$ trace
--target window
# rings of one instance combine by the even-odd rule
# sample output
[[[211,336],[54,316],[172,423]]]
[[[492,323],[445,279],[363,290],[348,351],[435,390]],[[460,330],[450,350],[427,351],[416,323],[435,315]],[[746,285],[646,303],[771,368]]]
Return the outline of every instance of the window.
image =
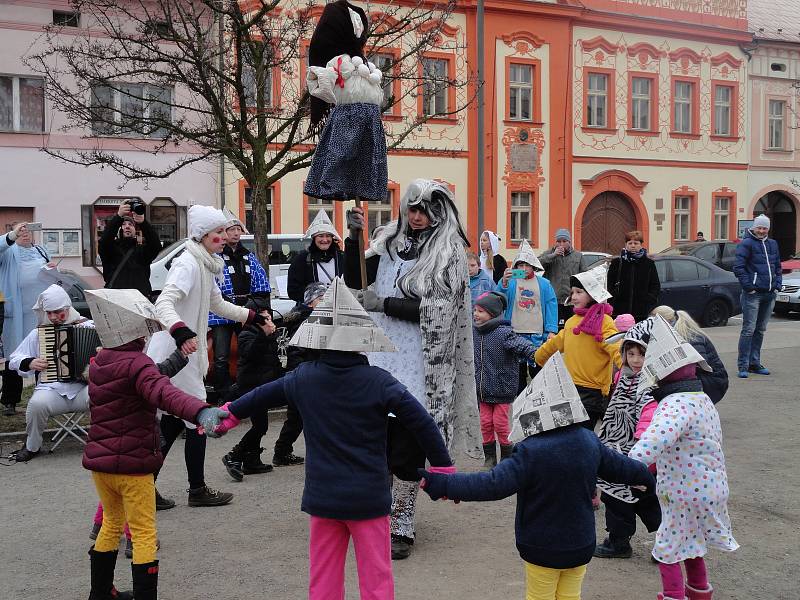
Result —
[[[52,14],[52,21],[54,25],[62,27],[74,27],[76,28],[80,26],[80,13],[73,11],[62,11],[54,10]]]
[[[171,106],[173,94],[172,86],[163,87],[146,84],[127,84],[121,83],[109,85],[93,85],[91,92],[92,130],[94,135],[106,136],[115,135],[126,137],[161,138],[167,137],[168,131],[163,125],[171,122]]]
[[[254,222],[252,202],[251,203],[252,190],[249,186],[244,189],[244,203],[245,225],[248,231],[252,232],[255,231]],[[272,187],[267,190],[267,211],[266,220],[268,233],[272,233],[273,213],[274,208],[273,203],[273,189]]]
[[[369,201],[367,213],[368,219],[368,232],[370,236],[377,227],[388,224],[392,219],[392,211],[394,190],[389,189],[386,198],[380,201]]]
[[[671,260],[672,281],[678,282],[685,281],[693,281],[698,279],[698,271],[697,264],[690,260],[679,260]]]
[[[520,64],[510,63],[509,68],[509,118],[513,120],[523,120],[528,121],[533,119],[533,65]]]
[[[423,114],[426,116],[445,114],[449,111],[448,102],[448,88],[449,84],[448,75],[448,59],[426,58],[422,58],[423,78]]]
[[[716,263],[718,258],[718,244],[708,244],[710,245],[703,246],[698,249],[694,255],[695,257],[709,262]]]
[[[597,73],[589,73],[587,85],[587,126],[592,127],[605,128],[608,124],[608,75]]]
[[[731,121],[733,93],[733,88],[729,86],[716,86],[714,89],[714,135],[721,136],[732,136],[732,125]]]
[[[735,258],[737,243],[726,243],[724,246],[722,258],[725,259],[731,259]]]
[[[720,196],[716,196],[714,199],[714,239],[728,239],[729,232],[731,199],[730,197]]]
[[[631,80],[631,129],[637,130],[648,131],[652,129],[651,120],[652,82],[651,78],[639,77],[633,77]]]
[[[784,149],[784,144],[785,112],[786,102],[781,100],[775,100],[769,99],[768,130],[768,149]]]
[[[80,230],[43,230],[42,235],[43,244],[49,254],[54,257],[73,256],[81,256]]]
[[[247,107],[258,107],[257,91],[260,87],[263,91],[263,107],[273,106],[272,89],[273,85],[271,64],[272,60],[269,48],[265,43],[257,44],[261,62],[261,68],[258,68],[257,57],[253,57],[251,51],[248,47],[242,47],[242,65],[241,80]]]
[[[667,282],[672,280],[667,276],[667,262],[669,261],[663,260],[657,260],[655,263],[658,276],[660,282],[662,283]]]
[[[531,192],[511,192],[511,221],[510,225],[512,242],[520,242],[524,239],[529,239],[531,236],[530,220],[531,216]]]
[[[307,226],[311,224],[320,210],[324,210],[332,223],[335,223],[335,201],[308,197],[306,220]]]
[[[393,86],[394,82],[393,77],[393,68],[395,59],[393,55],[389,54],[377,54],[372,57],[372,61],[383,73],[383,79],[382,81],[384,94],[383,95],[384,99],[382,105],[383,110],[393,102],[399,101],[394,97]]]
[[[39,133],[44,131],[44,80],[40,78],[9,76],[0,76],[0,131],[19,132],[32,132]]]
[[[688,241],[690,233],[691,205],[692,196],[675,196],[674,201],[674,241]]]
[[[691,134],[693,130],[692,115],[692,106],[693,90],[694,84],[690,82],[680,81],[675,81],[674,106],[674,132],[681,133]]]

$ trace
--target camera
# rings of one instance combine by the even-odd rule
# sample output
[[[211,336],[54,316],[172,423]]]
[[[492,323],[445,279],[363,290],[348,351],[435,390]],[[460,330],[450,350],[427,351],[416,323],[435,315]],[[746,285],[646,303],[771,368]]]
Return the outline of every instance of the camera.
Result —
[[[131,207],[132,212],[138,215],[144,215],[146,211],[146,206],[144,202],[140,200],[136,199],[137,200],[127,200],[124,202]]]

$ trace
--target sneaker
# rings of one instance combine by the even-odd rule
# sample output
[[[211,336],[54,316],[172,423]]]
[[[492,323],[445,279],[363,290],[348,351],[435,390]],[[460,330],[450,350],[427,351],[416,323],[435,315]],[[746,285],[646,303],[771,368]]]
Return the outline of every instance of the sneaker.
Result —
[[[414,542],[413,539],[405,536],[395,535],[391,535],[391,556],[392,560],[402,560],[407,558],[410,556]]]
[[[741,371],[741,369],[738,373],[738,377],[744,379],[749,377],[749,375],[748,371]]]
[[[606,538],[601,545],[597,546],[594,552],[594,556],[600,558],[631,558],[632,554],[632,548],[627,539],[619,539],[611,540],[610,538]]]
[[[242,463],[242,472],[247,475],[267,473],[273,471],[273,465],[264,463],[260,459],[260,454],[264,451],[263,447],[258,450],[245,453]]]
[[[177,505],[174,500],[165,498],[161,496],[156,488],[156,498],[155,502],[157,511],[166,510],[173,508]]]
[[[230,503],[233,497],[232,493],[223,492],[215,490],[204,485],[200,488],[188,490],[188,505],[192,507],[211,506],[221,506]]]
[[[94,523],[90,532],[89,537],[90,540],[96,540],[102,526],[102,524]]]
[[[14,416],[16,413],[16,409],[15,405],[6,405],[3,410],[3,415],[6,416]]]
[[[771,373],[769,369],[762,365],[751,365],[748,372],[761,375],[770,375]]]
[[[239,459],[238,455],[231,451],[223,456],[221,460],[231,478],[238,482],[242,481],[244,477],[243,460]]]
[[[297,456],[290,452],[290,453],[283,455],[279,455],[277,454],[273,456],[273,464],[275,467],[294,466],[304,464],[304,457]]]
[[[41,451],[31,451],[24,447],[14,453],[13,455],[15,462],[27,462],[36,457]]]

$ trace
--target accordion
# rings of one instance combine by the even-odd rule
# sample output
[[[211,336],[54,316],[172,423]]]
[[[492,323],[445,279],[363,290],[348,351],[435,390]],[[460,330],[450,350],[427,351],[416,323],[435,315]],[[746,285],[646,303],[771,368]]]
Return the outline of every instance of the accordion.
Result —
[[[38,327],[39,343],[39,357],[47,360],[47,368],[41,372],[39,378],[39,382],[60,382],[83,381],[83,374],[85,369],[89,364],[90,359],[96,355],[97,349],[101,344],[98,334],[93,327],[79,327],[72,325],[46,325]]]

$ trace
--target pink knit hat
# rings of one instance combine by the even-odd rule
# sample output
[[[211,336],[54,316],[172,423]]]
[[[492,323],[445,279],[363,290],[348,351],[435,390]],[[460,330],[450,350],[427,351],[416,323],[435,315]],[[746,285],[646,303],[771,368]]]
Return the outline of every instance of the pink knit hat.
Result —
[[[636,323],[635,318],[630,314],[619,314],[614,321],[615,326],[619,332],[626,332],[632,328]]]

